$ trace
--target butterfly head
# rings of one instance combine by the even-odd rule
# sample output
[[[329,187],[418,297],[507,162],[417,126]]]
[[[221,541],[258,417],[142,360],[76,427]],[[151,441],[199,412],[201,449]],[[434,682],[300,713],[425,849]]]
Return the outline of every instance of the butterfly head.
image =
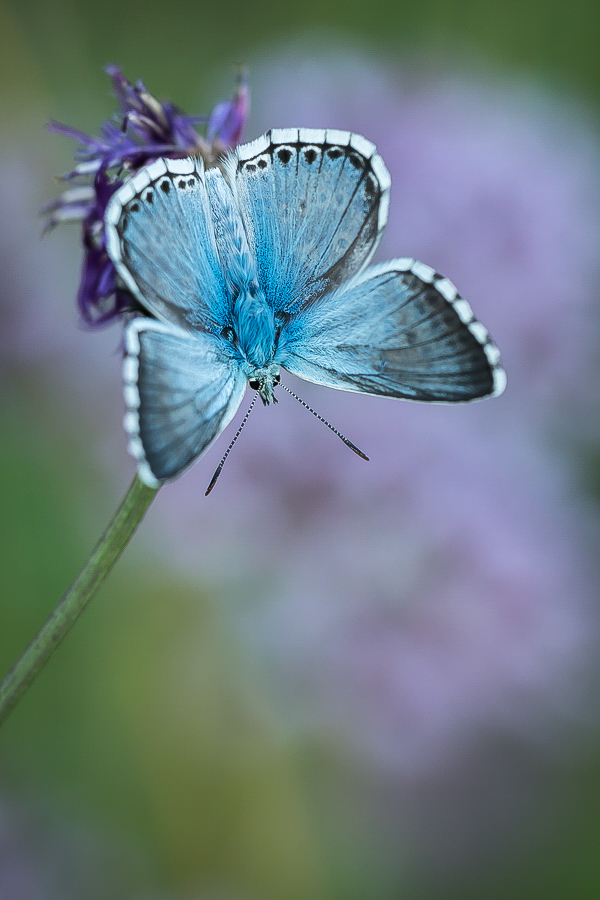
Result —
[[[248,382],[251,389],[258,391],[260,397],[265,406],[277,401],[274,395],[274,388],[280,383],[280,376],[278,367],[272,366],[267,369],[261,371],[257,371],[248,376]]]

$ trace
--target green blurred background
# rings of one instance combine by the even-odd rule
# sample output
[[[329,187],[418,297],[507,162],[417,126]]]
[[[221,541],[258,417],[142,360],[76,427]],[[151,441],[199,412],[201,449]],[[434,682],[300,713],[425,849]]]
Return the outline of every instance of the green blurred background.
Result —
[[[429,885],[407,867],[390,871],[367,836],[368,820],[352,812],[329,820],[316,801],[319,781],[340,765],[321,746],[294,739],[278,722],[253,664],[221,618],[218,601],[159,565],[134,543],[107,585],[0,734],[0,789],[6,822],[24,820],[19,840],[52,857],[73,896],[108,898],[144,897],[319,898],[466,897],[591,898],[600,895],[600,757],[592,752],[554,778],[554,790],[564,795],[568,829],[559,829],[557,839],[445,885]],[[503,0],[499,3],[470,0],[305,0],[301,3],[177,0],[168,3],[65,0],[23,0],[0,4],[0,106],[3,145],[25,134],[51,173],[69,169],[72,147],[42,130],[51,117],[93,133],[115,107],[103,65],[116,62],[132,80],[142,76],[150,90],[192,112],[205,112],[231,92],[233,66],[290,43],[299,35],[328,33],[392,60],[417,56],[434,65],[468,57],[531,78],[596,107],[600,104],[600,4],[595,0]],[[27,372],[9,370],[0,389],[0,669],[7,670],[71,580],[127,486],[93,470],[84,448],[98,436],[90,425],[79,427],[76,409],[47,389],[42,361]],[[76,263],[64,282],[72,291],[64,300],[75,328]],[[48,881],[38,896],[59,896]],[[181,657],[187,634],[194,634],[194,645]],[[50,179],[41,203],[56,194]]]

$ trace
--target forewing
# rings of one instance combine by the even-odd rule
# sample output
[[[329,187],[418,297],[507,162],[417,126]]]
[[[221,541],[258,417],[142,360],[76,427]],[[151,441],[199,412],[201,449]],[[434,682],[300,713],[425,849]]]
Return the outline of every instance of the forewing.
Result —
[[[242,399],[247,382],[237,366],[222,348],[218,338],[204,333],[193,334],[140,316],[131,322],[126,331],[126,358],[124,364],[124,391],[127,408],[124,424],[130,437],[129,451],[137,459],[140,478],[151,487],[156,487],[163,481],[176,477],[204,453],[233,417]]]
[[[308,129],[273,129],[262,137],[237,149],[226,163],[228,175],[256,260],[261,287],[274,310],[291,313],[308,306],[324,293],[332,290],[367,264],[377,245],[387,220],[390,177],[373,144],[360,136],[344,131]]]
[[[335,388],[413,400],[440,402],[462,402],[502,393],[506,379],[500,364],[500,354],[484,326],[475,319],[468,303],[459,296],[453,284],[430,267],[411,259],[401,259],[368,269],[347,285],[325,297],[316,305],[289,323],[281,339],[276,360],[289,371],[306,379]]]
[[[214,201],[209,188],[210,180],[201,160],[192,157],[185,159],[159,159],[143,169],[125,183],[110,200],[105,217],[107,249],[121,279],[143,307],[159,319],[187,329],[216,329],[227,320],[227,301],[215,232],[213,206],[219,221],[227,217],[219,207],[219,196]]]

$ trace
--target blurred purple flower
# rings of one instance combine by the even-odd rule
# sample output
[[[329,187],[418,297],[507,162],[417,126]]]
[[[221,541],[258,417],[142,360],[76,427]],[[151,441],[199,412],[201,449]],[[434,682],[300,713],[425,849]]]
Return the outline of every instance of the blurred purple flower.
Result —
[[[224,153],[238,142],[242,134],[248,112],[249,95],[245,72],[240,73],[236,94],[232,100],[219,103],[210,117],[187,116],[170,102],[160,102],[149,93],[141,81],[134,85],[113,65],[106,68],[120,105],[115,121],[109,120],[102,126],[99,137],[91,137],[73,128],[57,123],[50,123],[50,130],[75,139],[83,145],[76,153],[77,163],[74,169],[62,176],[66,182],[79,177],[93,177],[93,184],[69,189],[43,208],[47,231],[62,221],[79,220],[83,223],[84,258],[77,299],[82,320],[89,325],[104,325],[135,306],[133,298],[117,284],[116,273],[106,250],[104,227],[104,215],[110,197],[132,174],[158,157],[180,158],[193,154],[202,156],[208,165],[215,164]],[[195,125],[207,125],[207,140],[197,133]]]
[[[209,141],[218,141],[226,147],[233,147],[242,141],[249,110],[249,91],[245,69],[241,67],[238,77],[238,89],[233,100],[219,103],[214,109],[208,121],[207,134]]]
[[[0,801],[0,897],[4,900],[71,900],[103,900],[107,897],[135,896],[149,881],[149,877],[140,876],[144,862],[137,847],[128,845],[122,835],[112,837],[107,830],[81,820],[67,820],[62,812],[46,803],[2,797]],[[146,872],[151,868],[146,864]]]
[[[296,718],[348,735],[366,762],[399,778],[425,778],[469,751],[483,733],[502,733],[543,743],[550,729],[564,734],[566,724],[590,713],[578,679],[592,668],[598,640],[592,567],[584,548],[594,519],[575,488],[576,468],[564,445],[585,435],[598,391],[594,303],[600,257],[599,142],[583,116],[547,97],[480,78],[411,78],[399,85],[382,70],[351,57],[286,56],[280,62],[256,72],[257,128],[294,126],[351,128],[375,142],[393,176],[390,221],[380,257],[415,256],[452,278],[499,342],[509,376],[509,390],[499,401],[454,408],[418,406],[324,390],[298,381],[292,387],[371,456],[371,464],[361,463],[287,396],[273,409],[255,411],[209,502],[200,499],[215,459],[205,461],[159,496],[161,545],[190,572],[238,594],[249,628],[275,665],[278,686],[287,685]]]

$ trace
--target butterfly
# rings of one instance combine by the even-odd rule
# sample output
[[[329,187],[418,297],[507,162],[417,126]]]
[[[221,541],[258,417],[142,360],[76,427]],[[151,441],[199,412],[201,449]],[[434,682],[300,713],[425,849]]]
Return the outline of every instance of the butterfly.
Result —
[[[159,159],[139,171],[112,196],[105,217],[107,249],[121,281],[147,314],[134,317],[126,327],[124,372],[125,426],[141,480],[153,488],[179,475],[205,453],[235,415],[248,384],[266,404],[273,403],[282,368],[309,381],[337,389],[410,400],[455,403],[501,394],[506,382],[497,347],[452,283],[429,266],[408,257],[368,266],[386,225],[391,178],[373,143],[347,131],[291,128],[273,130],[229,153],[219,167],[205,168],[201,158]]]

